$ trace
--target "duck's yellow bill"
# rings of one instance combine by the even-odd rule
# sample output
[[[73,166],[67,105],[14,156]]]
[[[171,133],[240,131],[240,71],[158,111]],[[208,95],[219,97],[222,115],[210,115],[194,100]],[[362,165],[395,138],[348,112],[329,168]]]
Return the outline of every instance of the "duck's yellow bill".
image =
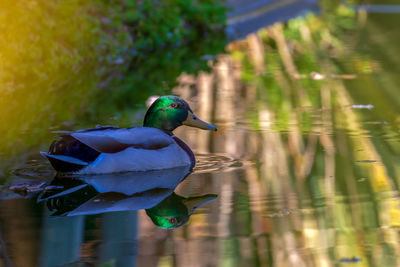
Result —
[[[195,127],[202,129],[208,130],[212,130],[216,131],[217,129],[216,127],[208,123],[201,120],[195,115],[192,112],[188,111],[188,115],[187,119],[183,122],[183,126],[184,125]]]
[[[206,195],[194,197],[190,197],[183,200],[184,205],[186,206],[190,214],[194,213],[195,210],[200,207],[214,200],[219,196],[215,194],[208,194]]]

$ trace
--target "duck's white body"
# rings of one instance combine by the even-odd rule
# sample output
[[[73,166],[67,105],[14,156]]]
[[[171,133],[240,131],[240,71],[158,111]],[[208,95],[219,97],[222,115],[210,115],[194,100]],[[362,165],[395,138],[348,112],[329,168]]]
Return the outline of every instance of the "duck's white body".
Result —
[[[166,147],[156,150],[152,150],[129,147],[122,151],[117,153],[101,153],[95,161],[82,169],[78,174],[90,174],[109,173],[133,171],[143,171],[174,168],[192,165],[190,159],[187,153],[175,142]]]
[[[187,166],[194,166],[194,157],[192,152],[186,144],[175,136],[171,136],[156,128],[144,127],[126,128],[104,127],[100,127],[93,129],[89,129],[73,132],[58,132],[63,134],[60,141],[54,143],[49,152],[42,152],[42,154],[49,159],[55,169],[62,172],[77,174],[94,174],[111,173],[133,171],[142,171],[166,169]],[[90,154],[89,156],[83,153]]]

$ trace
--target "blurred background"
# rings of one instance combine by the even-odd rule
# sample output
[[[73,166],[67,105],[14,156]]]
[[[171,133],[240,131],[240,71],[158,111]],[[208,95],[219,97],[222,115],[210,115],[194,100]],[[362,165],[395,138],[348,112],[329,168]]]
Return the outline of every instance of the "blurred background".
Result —
[[[43,1],[1,0],[0,5],[0,191],[0,241],[2,266],[400,266],[400,200],[399,195],[400,161],[400,33],[398,29],[400,8],[398,1],[357,0],[269,0],[247,1],[196,0]],[[100,124],[124,127],[141,126],[148,97],[167,94],[179,95],[188,102],[198,117],[217,126],[217,133],[181,127],[174,132],[191,147],[197,158],[196,170],[177,187],[176,194],[187,196],[218,194],[216,199],[198,209],[184,226],[171,230],[157,228],[143,209],[66,217],[50,217],[47,206],[36,201],[37,193],[55,177],[48,163],[38,153],[47,150],[56,130],[75,130]]]

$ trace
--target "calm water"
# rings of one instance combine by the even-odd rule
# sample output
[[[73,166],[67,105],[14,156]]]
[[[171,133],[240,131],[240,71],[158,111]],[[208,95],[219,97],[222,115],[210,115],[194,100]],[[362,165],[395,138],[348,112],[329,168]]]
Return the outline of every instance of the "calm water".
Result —
[[[216,125],[219,130],[214,133],[182,127],[175,132],[196,152],[198,164],[191,175],[184,169],[96,177],[54,179],[54,174],[47,162],[38,155],[39,148],[5,161],[0,204],[0,241],[2,266],[193,266],[400,266],[400,200],[399,195],[400,161],[400,86],[399,15],[355,12],[345,7],[333,10],[325,10],[317,17],[312,15],[269,27],[229,45],[227,54],[212,62],[213,71],[195,76],[181,75],[179,85],[172,92],[186,99],[200,118]],[[51,139],[43,141],[43,150]]]

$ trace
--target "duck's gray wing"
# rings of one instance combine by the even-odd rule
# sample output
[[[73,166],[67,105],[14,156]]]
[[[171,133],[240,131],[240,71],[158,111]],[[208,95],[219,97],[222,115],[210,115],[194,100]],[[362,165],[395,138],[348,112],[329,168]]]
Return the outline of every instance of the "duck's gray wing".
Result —
[[[69,135],[86,145],[102,153],[116,153],[124,150],[129,147],[145,149],[160,149],[168,146],[174,142],[171,136],[158,129],[149,127],[135,127],[133,128],[111,128],[98,130],[70,132]]]

